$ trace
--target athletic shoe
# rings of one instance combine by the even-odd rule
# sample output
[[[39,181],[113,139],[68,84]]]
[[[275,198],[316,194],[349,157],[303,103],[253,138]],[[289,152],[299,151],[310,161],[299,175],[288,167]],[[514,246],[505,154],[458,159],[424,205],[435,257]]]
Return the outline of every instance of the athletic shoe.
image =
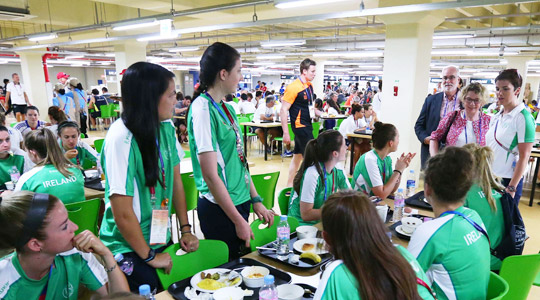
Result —
[[[293,156],[293,152],[291,151],[285,150],[283,154],[284,157],[291,157]]]

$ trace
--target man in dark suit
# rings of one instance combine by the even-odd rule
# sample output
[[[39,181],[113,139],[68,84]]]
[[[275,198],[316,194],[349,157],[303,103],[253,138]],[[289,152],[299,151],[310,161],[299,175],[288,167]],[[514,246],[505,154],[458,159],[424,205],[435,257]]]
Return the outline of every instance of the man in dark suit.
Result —
[[[437,93],[426,98],[419,116],[415,125],[415,132],[419,141],[422,143],[421,150],[421,167],[424,169],[426,161],[430,158],[429,147],[431,133],[436,130],[441,119],[447,114],[460,109],[460,103],[458,95],[459,69],[454,66],[447,66],[442,71],[442,82],[443,92]]]

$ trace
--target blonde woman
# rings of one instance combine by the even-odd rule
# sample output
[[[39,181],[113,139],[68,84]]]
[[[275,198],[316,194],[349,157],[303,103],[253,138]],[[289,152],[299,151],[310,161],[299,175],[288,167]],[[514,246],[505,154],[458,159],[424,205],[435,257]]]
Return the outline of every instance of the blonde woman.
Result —
[[[436,130],[431,134],[430,147],[430,155],[433,156],[439,152],[439,142],[446,142],[446,146],[462,146],[469,143],[475,143],[485,147],[486,143],[486,134],[489,129],[490,117],[479,110],[486,103],[485,89],[480,83],[471,83],[461,91],[461,102],[464,109],[457,111],[448,113],[440,122]],[[446,133],[446,140],[442,141],[444,137]]]
[[[493,151],[488,147],[482,147],[476,144],[468,144],[463,147],[470,152],[474,157],[474,165],[473,170],[475,170],[474,178],[474,182],[465,199],[464,206],[475,210],[480,216],[484,224],[491,242],[491,248],[494,249],[500,244],[504,234],[504,218],[501,206],[501,199],[503,194],[504,188],[492,172],[491,165],[493,161]],[[499,270],[501,265],[501,260],[491,254],[491,270]]]

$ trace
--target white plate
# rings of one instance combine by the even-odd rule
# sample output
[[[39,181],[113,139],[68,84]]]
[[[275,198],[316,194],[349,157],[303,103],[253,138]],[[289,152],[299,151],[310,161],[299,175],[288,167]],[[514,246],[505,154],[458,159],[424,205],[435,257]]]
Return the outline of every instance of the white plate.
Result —
[[[402,230],[402,225],[399,225],[395,228],[396,232],[397,232],[403,235],[411,237],[412,235],[412,233],[407,233]]]
[[[320,255],[328,253],[329,252],[325,249],[319,250],[316,248],[318,239],[319,240],[323,240],[324,239],[310,238],[306,238],[308,239],[304,239],[296,241],[293,245],[293,248],[297,251],[301,253],[307,252],[309,251],[303,251],[302,248],[305,243],[309,243],[315,245],[314,251],[310,251],[308,252],[313,252]]]
[[[192,277],[190,283],[192,287],[198,291],[209,293],[213,293],[217,290],[208,290],[200,288],[197,284],[202,280],[200,276],[202,272],[206,273],[210,273],[212,274],[218,272],[226,272],[230,271],[229,269],[221,268],[213,268],[215,269],[210,269],[200,272],[199,272]],[[242,278],[240,274],[240,280],[237,284],[233,285],[234,287],[239,286],[242,282]]]

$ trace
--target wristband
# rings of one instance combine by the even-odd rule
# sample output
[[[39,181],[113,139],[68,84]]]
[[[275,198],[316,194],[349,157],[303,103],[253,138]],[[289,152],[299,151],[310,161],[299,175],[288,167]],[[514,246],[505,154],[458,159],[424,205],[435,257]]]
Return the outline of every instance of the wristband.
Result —
[[[185,228],[183,227],[190,226],[188,227],[192,228],[192,225],[190,224],[183,224],[185,225],[181,225],[180,229]]]
[[[516,187],[511,185],[507,186],[507,189],[508,191],[513,193],[516,192]]]
[[[402,176],[402,172],[396,169],[392,171],[395,172],[399,173],[400,176]]]
[[[118,265],[115,263],[112,267],[108,268],[105,268],[104,266],[105,271],[108,273],[112,272],[116,267]]]
[[[259,196],[261,195],[258,195],[252,198],[251,199],[251,203],[253,204],[257,203],[261,203],[263,202],[263,198],[261,197]]]
[[[144,262],[148,263],[148,262],[152,261],[155,257],[156,255],[155,250],[151,248],[149,252],[148,256],[145,260],[144,258]]]
[[[191,235],[191,230],[187,231],[181,231],[181,235],[183,236],[185,234],[190,233]]]

